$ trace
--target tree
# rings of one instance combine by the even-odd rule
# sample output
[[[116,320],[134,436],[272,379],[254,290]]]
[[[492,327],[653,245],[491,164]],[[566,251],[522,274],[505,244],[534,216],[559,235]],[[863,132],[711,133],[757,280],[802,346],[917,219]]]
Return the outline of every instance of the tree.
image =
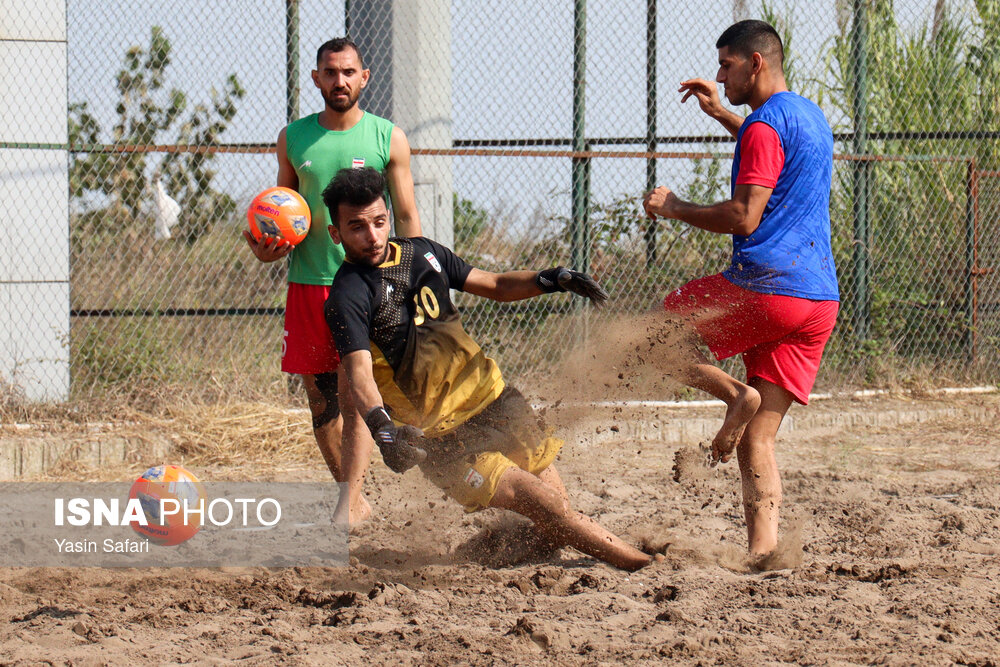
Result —
[[[115,109],[117,115],[109,143],[119,146],[141,146],[155,144],[168,132],[176,132],[173,144],[207,146],[215,145],[237,112],[237,102],[246,94],[234,73],[228,77],[221,91],[210,90],[210,105],[198,104],[184,117],[188,106],[187,95],[176,87],[164,92],[165,73],[170,63],[171,45],[160,27],[153,26],[148,47],[132,46],[125,54],[123,65],[116,78],[116,89],[120,97]],[[105,224],[114,229],[121,224],[136,222],[149,198],[146,173],[149,167],[149,152],[95,150],[101,142],[102,128],[83,101],[69,106],[69,141],[75,151],[71,153],[70,188],[72,197],[82,198],[97,192],[104,197],[85,219],[93,227]],[[235,210],[235,201],[211,187],[215,172],[210,169],[215,154],[205,152],[169,153],[158,167],[167,191],[182,204],[179,234],[191,244],[209,228],[211,222]]]
[[[476,239],[488,224],[490,219],[489,213],[470,200],[460,197],[457,192],[453,192],[453,211],[455,246],[463,251],[478,250],[475,246]]]
[[[867,93],[868,155],[893,155],[893,161],[870,163],[867,201],[871,240],[871,348],[877,355],[889,351],[936,360],[961,353],[965,334],[965,271],[967,158],[975,155],[981,167],[996,168],[997,140],[967,140],[961,134],[995,126],[1000,23],[996,2],[976,1],[977,15],[971,24],[952,11],[948,2],[936,1],[932,20],[911,32],[901,29],[891,0],[871,0],[862,7],[867,14]],[[830,50],[831,76],[825,92],[842,117],[850,119],[858,89],[852,50],[852,24],[843,2],[838,30]],[[857,298],[850,261],[855,240],[850,232],[854,201],[850,168],[840,170],[831,205],[836,218],[844,222],[833,240],[846,296]],[[890,132],[905,135],[895,139]]]

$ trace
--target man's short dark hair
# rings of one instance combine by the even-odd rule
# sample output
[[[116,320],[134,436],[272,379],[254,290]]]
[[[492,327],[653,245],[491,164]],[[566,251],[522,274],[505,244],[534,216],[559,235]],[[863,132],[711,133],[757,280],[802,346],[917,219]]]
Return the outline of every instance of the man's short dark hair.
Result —
[[[386,180],[382,173],[370,167],[340,169],[323,191],[322,195],[323,201],[329,210],[332,222],[339,226],[338,218],[339,204],[345,204],[351,206],[364,207],[371,204],[380,198],[384,198],[386,187]]]
[[[321,61],[325,52],[329,52],[338,53],[343,51],[348,48],[353,49],[357,55],[361,64],[361,68],[364,69],[364,60],[360,50],[356,43],[350,39],[345,37],[332,39],[322,44],[317,51],[317,66]]]
[[[744,20],[734,24],[725,30],[716,42],[717,50],[727,46],[729,51],[749,59],[755,51],[770,61],[780,66],[783,62],[783,47],[781,39],[774,27],[764,21],[758,20]]]

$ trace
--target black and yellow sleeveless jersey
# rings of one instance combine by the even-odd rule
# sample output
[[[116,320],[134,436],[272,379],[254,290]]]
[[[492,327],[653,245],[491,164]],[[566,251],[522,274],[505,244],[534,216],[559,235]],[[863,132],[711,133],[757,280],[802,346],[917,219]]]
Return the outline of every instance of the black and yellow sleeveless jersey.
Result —
[[[362,349],[370,349],[373,357],[374,376],[384,401],[395,421],[420,427],[428,437],[446,434],[484,409],[503,392],[504,382],[496,364],[463,329],[457,309],[450,299],[449,289],[462,290],[472,267],[447,248],[426,238],[392,238],[389,259],[379,267],[372,267],[345,262],[336,274],[324,311],[340,357]]]

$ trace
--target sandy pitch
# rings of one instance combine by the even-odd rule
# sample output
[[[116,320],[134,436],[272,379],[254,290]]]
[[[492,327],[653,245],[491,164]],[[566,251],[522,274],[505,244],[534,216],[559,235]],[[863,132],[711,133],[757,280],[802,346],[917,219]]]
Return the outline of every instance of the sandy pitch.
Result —
[[[679,664],[936,664],[997,665],[1000,654],[1000,476],[999,397],[988,397],[936,403],[964,409],[961,416],[898,427],[796,432],[781,436],[778,455],[785,482],[784,545],[768,571],[756,572],[746,563],[736,462],[708,470],[702,451],[668,444],[635,443],[624,436],[615,444],[569,443],[558,462],[575,505],[629,539],[665,550],[666,561],[634,574],[617,571],[569,550],[519,565],[500,565],[494,546],[518,531],[518,523],[491,511],[468,517],[413,471],[400,479],[377,463],[369,491],[378,516],[353,537],[350,568],[180,570],[0,569],[0,663],[29,664],[48,659],[57,664],[175,663],[310,664],[603,663],[636,664],[659,660]],[[892,402],[817,404],[807,410],[886,410]],[[324,479],[318,467],[290,475],[298,479]]]

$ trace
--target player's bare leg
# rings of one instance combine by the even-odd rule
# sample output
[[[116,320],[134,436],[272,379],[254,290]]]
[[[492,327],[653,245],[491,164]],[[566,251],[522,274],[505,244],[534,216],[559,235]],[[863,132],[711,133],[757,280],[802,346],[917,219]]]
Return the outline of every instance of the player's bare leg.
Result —
[[[775,457],[775,442],[777,431],[793,399],[788,391],[774,384],[754,377],[751,382],[761,396],[760,408],[747,426],[737,450],[738,460],[741,474],[744,509],[747,526],[749,549],[751,555],[760,556],[771,552],[777,547],[779,514],[782,497],[781,481]]]
[[[341,481],[341,461],[340,444],[342,435],[343,421],[340,416],[317,427],[315,420],[321,419],[327,407],[327,401],[317,384],[315,375],[303,374],[301,378],[307,395],[310,412],[314,420],[313,432],[319,449],[332,475],[337,481]]]
[[[747,425],[754,416],[762,400],[756,389],[734,378],[710,362],[697,345],[697,335],[687,326],[675,321],[665,323],[663,330],[678,354],[669,356],[690,362],[678,369],[660,368],[667,374],[678,374],[678,378],[687,385],[706,392],[727,404],[727,410],[722,425],[712,442],[712,461],[728,462]]]
[[[626,356],[621,359],[610,358],[610,365],[627,367],[634,362],[632,357],[640,357],[642,363],[649,363],[661,373],[694,388],[704,391],[726,403],[727,408],[723,423],[713,440],[712,447],[713,460],[727,462],[740,439],[744,428],[756,412],[761,400],[756,390],[712,364],[699,348],[700,339],[691,324],[661,311],[646,314],[637,324],[618,336],[614,347]]]
[[[555,466],[551,464],[538,474],[538,478],[557,491],[559,495],[568,507],[570,506],[570,501],[568,493]]]
[[[531,533],[520,539],[519,550],[523,553],[541,555],[548,555],[568,544],[563,538],[554,539],[551,535],[532,529]],[[550,465],[536,476],[556,491],[567,507],[571,507],[568,493],[554,465]]]
[[[371,514],[371,507],[361,493],[361,483],[350,485],[351,473],[358,466],[354,458],[343,456],[342,445],[345,423],[342,410],[337,418],[314,427],[313,431],[319,450],[336,482],[349,482],[350,508],[350,521],[352,525],[366,520]],[[303,383],[309,402],[310,412],[314,418],[321,418],[327,407],[326,399],[318,386],[314,375],[302,375]],[[364,438],[370,439],[365,428]],[[343,393],[339,401],[343,404]],[[369,445],[368,455],[372,449]],[[344,458],[352,458],[346,462]]]
[[[347,482],[350,501],[350,525],[360,524],[371,517],[372,509],[363,492],[363,485],[369,466],[374,445],[368,428],[350,400],[350,394],[347,380],[344,373],[338,373],[339,392],[343,427],[341,453],[343,480]]]
[[[756,414],[761,403],[761,396],[755,388],[737,380],[721,369],[713,365],[695,346],[694,351],[698,360],[684,370],[684,382],[691,387],[702,390],[726,403],[727,408],[723,423],[712,442],[712,460],[727,463],[748,424]]]
[[[565,497],[565,490],[548,484],[540,478],[519,468],[510,468],[502,476],[490,506],[514,511],[533,520],[536,529],[553,545],[568,545],[619,568],[634,571],[652,562],[653,558],[615,536],[591,518],[571,509]],[[553,478],[550,473],[549,479],[558,479],[558,474]]]

